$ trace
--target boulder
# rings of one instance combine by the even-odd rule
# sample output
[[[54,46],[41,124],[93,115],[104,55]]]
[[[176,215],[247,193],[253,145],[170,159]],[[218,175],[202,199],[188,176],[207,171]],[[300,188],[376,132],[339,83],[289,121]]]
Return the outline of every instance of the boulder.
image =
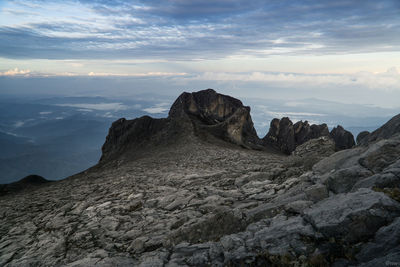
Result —
[[[328,190],[329,190],[335,193],[342,193],[349,192],[353,187],[356,183],[363,179],[372,175],[372,172],[358,165],[350,167],[341,169],[329,174],[328,178],[325,180]]]
[[[395,136],[391,138],[378,141],[370,145],[366,151],[361,155],[360,154],[359,164],[366,168],[375,172],[380,172],[398,160],[400,155],[400,134],[399,136]]]
[[[355,192],[335,195],[319,202],[314,205],[309,209],[304,212],[306,219],[320,232],[327,238],[333,237],[345,240],[345,242],[354,243],[367,240],[372,237],[379,228],[388,224],[400,214],[400,204],[382,193],[373,191],[369,189],[362,188]]]

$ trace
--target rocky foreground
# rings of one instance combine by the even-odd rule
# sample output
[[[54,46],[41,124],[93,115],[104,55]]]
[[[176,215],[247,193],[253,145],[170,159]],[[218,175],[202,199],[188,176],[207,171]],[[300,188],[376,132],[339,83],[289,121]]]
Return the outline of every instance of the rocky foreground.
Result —
[[[343,127],[330,134],[324,126],[294,125],[286,120],[279,126],[281,120],[273,121],[275,129],[262,139],[257,138],[251,121],[250,109],[237,100],[208,90],[192,94],[184,93],[176,100],[167,119],[154,119],[147,117],[131,120],[120,119],[113,124],[103,148],[103,155],[98,165],[61,181],[4,191],[0,198],[0,266],[256,266],[400,266],[400,114],[373,133],[364,133],[357,138],[361,145],[340,151],[341,145],[354,146]],[[284,154],[294,149],[289,156]]]

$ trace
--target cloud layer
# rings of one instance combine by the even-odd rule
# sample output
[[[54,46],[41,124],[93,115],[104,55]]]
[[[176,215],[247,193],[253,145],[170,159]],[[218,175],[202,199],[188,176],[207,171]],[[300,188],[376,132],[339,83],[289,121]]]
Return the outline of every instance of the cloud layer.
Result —
[[[359,0],[347,1],[341,0],[325,2],[314,0],[295,1],[285,0],[279,1],[209,0],[121,1],[98,0],[94,1],[52,1],[38,0],[18,1],[6,0],[0,7],[0,57],[13,58],[68,59],[94,59],[137,58],[179,60],[214,59],[240,55],[260,57],[275,55],[366,53],[380,51],[400,51],[400,2],[396,0]]]
[[[287,87],[306,86],[319,87],[333,86],[342,87],[350,87],[365,88],[381,90],[395,90],[400,91],[400,74],[394,66],[385,72],[377,73],[366,72],[361,72],[350,74],[317,74],[295,73],[285,73],[261,72],[243,73],[209,72],[190,77],[187,79],[196,80],[221,81],[262,82],[270,86]]]

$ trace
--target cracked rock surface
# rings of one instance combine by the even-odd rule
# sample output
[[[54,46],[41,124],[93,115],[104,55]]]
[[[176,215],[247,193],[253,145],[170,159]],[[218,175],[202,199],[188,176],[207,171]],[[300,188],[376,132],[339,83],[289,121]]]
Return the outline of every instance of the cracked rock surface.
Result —
[[[353,179],[354,173],[345,171],[349,161],[360,162],[372,153],[378,154],[390,142],[396,149],[400,143],[400,138],[377,142],[376,148],[360,153],[349,150],[336,153],[315,165],[313,170],[290,164],[297,161],[296,154],[290,157],[240,148],[233,145],[222,147],[200,142],[171,151],[167,149],[158,151],[157,155],[123,163],[116,161],[104,166],[98,166],[62,181],[46,184],[34,190],[5,195],[0,198],[0,266],[52,266],[56,265],[73,266],[127,266],[131,265],[154,266],[266,264],[309,264],[312,260],[330,264],[340,260],[349,263],[356,263],[398,258],[397,237],[388,234],[389,229],[397,229],[400,205],[390,194],[376,190],[383,182],[385,188],[395,189],[398,184],[399,174],[398,161],[390,160],[384,164],[379,160],[379,168],[374,173],[365,171],[358,179]],[[349,174],[352,185],[346,185],[338,194],[329,189],[336,179],[344,179],[335,173]],[[378,255],[372,259],[366,251],[374,250]],[[372,158],[367,165],[371,170],[376,165]],[[396,177],[385,183],[388,173]]]

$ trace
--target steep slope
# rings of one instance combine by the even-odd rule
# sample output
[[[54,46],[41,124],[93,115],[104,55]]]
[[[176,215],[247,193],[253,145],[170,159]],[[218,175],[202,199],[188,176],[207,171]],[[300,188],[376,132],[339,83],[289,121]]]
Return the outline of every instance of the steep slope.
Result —
[[[168,118],[157,120],[145,117],[134,120],[119,120],[113,124],[103,150],[103,158],[97,166],[61,181],[50,183],[33,191],[5,195],[0,198],[0,266],[241,266],[349,266],[354,265],[383,266],[388,262],[400,262],[399,244],[400,214],[399,192],[400,178],[400,136],[396,135],[362,146],[336,152],[334,140],[326,135],[311,139],[298,146],[290,156],[263,150],[248,149],[251,142],[251,120],[240,121],[241,138],[237,140],[237,132],[229,132],[230,122],[243,107],[235,101],[211,92],[185,93],[175,102]]]

